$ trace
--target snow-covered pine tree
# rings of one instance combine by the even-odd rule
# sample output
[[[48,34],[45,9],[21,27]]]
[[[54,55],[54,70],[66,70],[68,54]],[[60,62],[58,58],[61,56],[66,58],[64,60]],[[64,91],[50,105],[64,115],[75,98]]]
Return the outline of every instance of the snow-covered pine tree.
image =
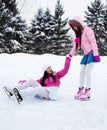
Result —
[[[51,51],[52,43],[52,39],[53,41],[52,37],[54,33],[54,28],[53,17],[51,13],[49,8],[47,8],[44,14],[44,19],[43,17],[44,21],[44,31],[43,31],[45,35],[45,42],[46,48],[45,49],[47,53],[50,53]]]
[[[25,26],[25,21],[21,20],[21,16],[20,18],[19,13],[17,7],[16,0],[2,0],[0,8],[0,33],[2,34],[3,42],[2,41],[3,47],[3,51],[1,51],[1,53],[4,52],[9,53],[20,52],[24,50],[23,44],[25,44],[22,42],[25,42],[25,38],[24,36],[26,25]]]
[[[29,36],[30,44],[31,45],[29,49],[32,49],[33,52],[37,54],[43,54],[44,52],[45,42],[43,41],[45,41],[44,26],[44,13],[42,8],[39,8],[37,12],[37,14],[35,14],[35,16],[31,23],[31,28],[30,26],[29,32],[30,38]]]
[[[9,11],[10,10],[6,9],[5,3],[2,1],[0,4],[0,53],[5,52],[5,32],[4,34],[5,31],[6,23],[8,23],[9,15],[8,16]]]
[[[104,39],[105,30],[104,27],[105,29],[104,24],[104,16],[105,18],[104,10],[104,6],[101,2],[101,0],[94,0],[94,2],[91,2],[91,6],[89,6],[87,7],[88,11],[85,11],[86,16],[85,17],[86,20],[85,21],[87,24],[89,26],[94,30],[98,46],[100,55],[104,55],[104,48],[105,50]],[[107,13],[106,14],[107,16]],[[106,22],[107,24],[107,21]]]
[[[71,43],[70,36],[67,35],[69,28],[66,27],[68,20],[68,18],[64,20],[62,20],[62,16],[64,13],[62,5],[60,4],[60,0],[58,0],[58,2],[55,9],[55,13],[53,16],[50,12],[49,8],[48,7],[44,13],[42,8],[39,8],[37,13],[31,23],[31,26],[29,32],[29,39],[31,39],[29,43],[31,44],[31,47],[28,47],[34,50],[32,51],[35,53],[41,54],[46,53],[50,53],[64,55],[68,53],[70,51],[71,47]]]
[[[104,45],[100,47],[103,48],[99,50],[101,50],[101,54],[104,55],[106,55],[107,57],[107,3],[104,7],[104,13],[103,11],[104,18],[103,22],[104,28],[103,38],[102,45]]]
[[[71,40],[69,40],[68,32],[70,28],[67,28],[66,26],[68,22],[68,18],[67,17],[64,21],[62,18],[62,17],[64,14],[64,10],[62,5],[60,1],[61,0],[58,0],[56,5],[55,7],[54,22],[54,33],[53,38],[54,42],[53,45],[54,45],[52,49],[51,49],[53,53],[57,54],[64,55],[68,53],[71,47]]]

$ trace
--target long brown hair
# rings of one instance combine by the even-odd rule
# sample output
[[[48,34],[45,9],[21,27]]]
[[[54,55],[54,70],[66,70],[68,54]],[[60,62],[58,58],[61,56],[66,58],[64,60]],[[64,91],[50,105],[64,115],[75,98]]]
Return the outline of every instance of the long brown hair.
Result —
[[[76,48],[80,47],[81,49],[81,35],[82,33],[80,28],[78,27],[77,26],[78,30],[79,31],[75,30],[74,30],[76,37],[76,38],[80,38],[80,43],[78,43],[80,44],[76,43]]]

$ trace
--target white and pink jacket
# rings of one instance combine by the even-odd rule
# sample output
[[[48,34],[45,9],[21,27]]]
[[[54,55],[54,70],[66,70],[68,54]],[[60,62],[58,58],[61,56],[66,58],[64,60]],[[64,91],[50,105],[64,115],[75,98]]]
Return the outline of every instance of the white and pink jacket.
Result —
[[[98,52],[98,48],[96,42],[95,36],[93,31],[90,27],[86,26],[82,20],[78,17],[75,17],[71,20],[74,20],[80,23],[82,26],[83,27],[81,39],[81,47],[83,50],[85,55],[89,53],[91,51],[93,51],[93,54],[94,56],[99,55]],[[74,45],[71,51],[72,54],[74,55],[76,51],[76,49],[75,45]]]

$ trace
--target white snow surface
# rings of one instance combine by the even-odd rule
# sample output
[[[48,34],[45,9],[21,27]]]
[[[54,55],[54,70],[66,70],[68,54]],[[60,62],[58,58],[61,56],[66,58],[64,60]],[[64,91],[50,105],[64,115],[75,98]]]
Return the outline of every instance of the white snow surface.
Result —
[[[50,54],[38,55],[34,55],[19,53],[15,54],[0,54],[0,130],[107,130],[107,57],[101,57],[101,62],[96,64],[95,65],[92,72],[92,83],[91,96],[91,100],[85,101],[74,100],[74,96],[77,91],[79,84],[79,80],[80,64],[81,56],[74,56],[72,59],[70,69],[66,76],[61,79],[61,85],[58,94],[58,101],[54,101],[40,100],[32,97],[32,90],[28,89],[21,91],[21,93],[24,99],[19,105],[14,96],[10,100],[4,92],[2,88],[3,86],[14,87],[17,85],[17,82],[22,79],[36,79],[40,78],[43,74],[42,70],[42,66],[47,63],[51,65],[53,69],[57,71],[61,69],[64,64],[65,56],[58,56]]]

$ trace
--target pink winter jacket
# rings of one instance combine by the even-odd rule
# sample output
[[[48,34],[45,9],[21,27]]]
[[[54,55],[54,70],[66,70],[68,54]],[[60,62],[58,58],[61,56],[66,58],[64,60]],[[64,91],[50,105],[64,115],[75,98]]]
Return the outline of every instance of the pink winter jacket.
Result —
[[[69,57],[66,56],[64,67],[63,69],[57,72],[56,73],[55,77],[56,81],[54,82],[53,78],[51,76],[46,79],[45,82],[45,86],[43,87],[53,87],[51,86],[57,87],[61,87],[59,86],[60,84],[60,78],[64,77],[67,73],[70,67],[71,58],[68,56]],[[21,80],[17,83],[21,83],[22,84],[28,80]],[[36,82],[40,83],[43,81],[40,79],[34,81],[38,81]]]
[[[82,26],[83,27],[81,39],[81,47],[83,50],[85,55],[88,54],[92,49],[93,53],[94,56],[99,55],[98,52],[98,48],[96,42],[95,36],[93,31],[90,27],[86,26],[82,20],[78,17],[75,17],[71,20],[74,20],[80,23]],[[72,54],[74,55],[76,51],[76,45],[74,45],[71,51]]]
[[[66,57],[64,67],[63,69],[57,72],[56,73],[55,77],[56,81],[54,82],[53,78],[51,76],[46,79],[45,82],[45,86],[43,87],[52,87],[52,86],[56,87],[60,87],[60,78],[64,77],[67,73],[69,69],[70,65],[70,63],[71,59],[68,57]],[[40,83],[41,83],[41,79],[37,80],[36,81]]]

